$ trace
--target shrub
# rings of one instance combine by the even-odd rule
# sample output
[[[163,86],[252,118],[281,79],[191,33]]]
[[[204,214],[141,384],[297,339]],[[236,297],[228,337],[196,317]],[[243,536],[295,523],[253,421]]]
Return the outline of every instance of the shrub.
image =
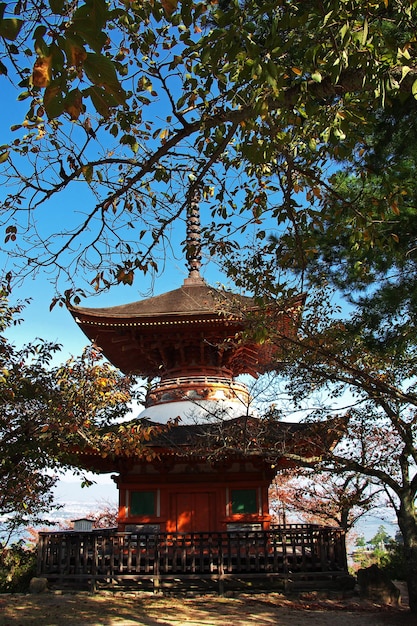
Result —
[[[406,578],[407,567],[403,543],[392,541],[388,546],[387,552],[380,565],[381,569],[392,579],[401,580],[405,580]]]
[[[3,550],[0,556],[0,593],[8,593],[25,592],[29,590],[30,579],[36,575],[36,550],[25,547],[23,542],[21,541]]]

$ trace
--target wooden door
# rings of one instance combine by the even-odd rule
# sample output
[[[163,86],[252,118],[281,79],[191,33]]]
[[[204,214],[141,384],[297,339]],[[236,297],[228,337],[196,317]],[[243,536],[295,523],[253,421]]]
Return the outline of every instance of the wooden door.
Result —
[[[191,493],[180,493],[172,494],[171,521],[176,521],[172,525],[176,527],[176,532],[194,532],[211,531],[215,530],[215,494],[210,492],[193,492]]]

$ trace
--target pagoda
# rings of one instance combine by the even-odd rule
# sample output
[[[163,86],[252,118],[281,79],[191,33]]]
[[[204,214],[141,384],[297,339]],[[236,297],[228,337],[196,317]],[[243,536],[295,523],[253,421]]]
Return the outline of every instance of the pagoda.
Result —
[[[77,323],[90,340],[100,347],[110,362],[124,372],[154,381],[148,392],[143,410],[135,421],[148,425],[169,425],[148,443],[154,454],[112,458],[80,452],[81,463],[87,468],[103,472],[114,471],[119,493],[118,527],[120,531],[181,533],[188,532],[221,532],[231,530],[268,530],[270,523],[268,489],[278,469],[289,465],[286,454],[297,446],[305,453],[315,453],[302,435],[304,425],[275,422],[268,435],[271,447],[282,452],[269,455],[248,445],[261,422],[252,408],[248,387],[236,378],[244,373],[255,377],[271,368],[275,348],[244,339],[249,318],[258,312],[253,299],[216,289],[208,285],[201,276],[200,231],[198,202],[195,198],[190,205],[187,224],[187,250],[188,276],[180,287],[160,295],[129,304],[99,309],[75,307],[69,309]],[[274,317],[274,324],[280,335],[295,334],[304,299],[300,295]]]

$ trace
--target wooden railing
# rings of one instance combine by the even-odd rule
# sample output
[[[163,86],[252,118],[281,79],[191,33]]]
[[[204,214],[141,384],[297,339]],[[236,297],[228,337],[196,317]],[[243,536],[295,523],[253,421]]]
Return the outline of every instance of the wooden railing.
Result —
[[[90,532],[41,532],[39,537],[38,556],[38,575],[53,579],[77,579],[111,580],[146,577],[159,580],[165,577],[179,577],[222,578],[229,575],[277,575],[288,576],[296,573],[333,572],[347,572],[344,532],[338,528],[309,525],[291,525],[266,531],[248,531],[150,534],[118,532],[113,530],[97,530]]]

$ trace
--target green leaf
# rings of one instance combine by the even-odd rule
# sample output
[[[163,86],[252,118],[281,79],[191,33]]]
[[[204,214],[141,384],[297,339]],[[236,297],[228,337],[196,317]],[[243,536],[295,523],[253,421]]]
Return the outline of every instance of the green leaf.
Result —
[[[93,84],[109,88],[115,87],[117,90],[120,86],[117,77],[115,67],[110,59],[100,54],[88,53],[84,63],[84,69],[87,76]]]
[[[79,7],[75,12],[73,17],[75,22],[78,20],[87,20],[93,27],[97,31],[105,26],[107,20],[110,16],[108,3],[104,0],[86,0],[84,4]]]
[[[401,81],[399,82],[403,82],[402,81],[405,77],[411,70],[411,67],[407,66],[402,66],[402,72]]]
[[[329,12],[325,15],[323,22],[323,26],[326,26],[327,23],[330,18],[333,14],[333,10]]]
[[[65,104],[64,97],[60,86],[52,84],[46,88],[44,93],[43,102],[47,115],[49,119],[53,119],[59,117],[63,113]]]
[[[84,95],[88,95],[91,99],[94,106],[97,112],[105,118],[109,116],[111,108],[117,106],[117,102],[115,98],[103,88],[98,86],[93,86],[84,91]]]
[[[49,49],[49,51],[52,57],[52,65],[54,70],[61,73],[64,67],[65,62],[65,58],[63,52],[60,47],[53,43],[52,43]]]
[[[87,2],[79,7],[74,13],[70,32],[80,37],[97,53],[101,51],[107,40],[107,35],[102,30],[110,16],[107,4],[104,0],[95,0]]]
[[[0,154],[0,163],[4,163],[8,159],[9,155],[9,151],[6,151]]]
[[[131,135],[125,135],[120,139],[120,143],[125,145],[129,145],[133,152],[136,153],[138,150],[139,146],[135,137]]]
[[[342,41],[344,40],[346,36],[349,32],[350,31],[349,27],[349,23],[345,23],[340,30],[340,36]]]
[[[412,87],[412,94],[416,100],[417,98],[417,79],[416,79],[413,84]]]
[[[16,18],[8,18],[0,20],[0,37],[9,40],[14,41],[18,36],[23,24],[23,21]]]
[[[368,25],[368,21],[365,17],[364,23],[362,37],[362,45],[365,45],[366,41],[367,41],[369,28]]]
[[[331,131],[330,127],[327,127],[321,134],[321,136],[320,136],[323,143],[327,143],[329,140]]]
[[[41,57],[47,57],[49,54],[49,50],[48,46],[43,37],[47,29],[42,25],[37,27],[34,33],[33,38],[35,42],[35,52]]]

